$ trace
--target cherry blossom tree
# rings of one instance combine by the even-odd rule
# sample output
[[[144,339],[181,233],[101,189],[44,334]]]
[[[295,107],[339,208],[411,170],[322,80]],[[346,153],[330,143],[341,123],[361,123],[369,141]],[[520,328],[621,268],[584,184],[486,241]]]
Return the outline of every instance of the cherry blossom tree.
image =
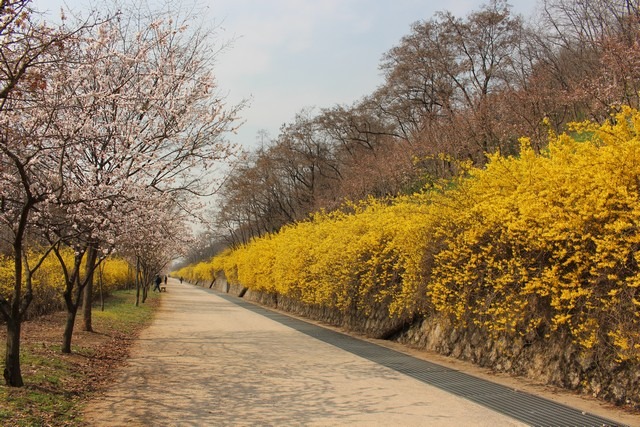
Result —
[[[13,293],[8,296],[0,295],[0,312],[7,325],[7,341],[4,374],[8,386],[23,386],[23,381],[20,366],[20,345],[21,323],[32,299],[31,275],[39,266],[42,259],[31,266],[27,261],[26,254],[28,246],[40,243],[33,234],[33,224],[40,219],[41,205],[46,204],[60,188],[60,151],[48,137],[57,110],[65,100],[55,92],[55,86],[49,83],[54,80],[63,81],[65,76],[67,46],[84,26],[71,32],[63,27],[55,29],[34,20],[27,0],[0,1],[0,221],[11,246],[14,269]]]
[[[233,129],[240,106],[226,107],[213,75],[213,60],[217,52],[210,32],[189,26],[194,17],[179,18],[161,13],[136,14],[124,13],[95,27],[92,33],[81,42],[72,75],[62,91],[73,99],[56,125],[61,144],[67,146],[62,164],[64,188],[57,194],[56,205],[47,222],[50,241],[58,239],[74,249],[77,256],[72,265],[66,265],[63,257],[59,257],[66,277],[65,298],[68,316],[63,342],[63,352],[71,352],[70,342],[81,295],[85,294],[85,329],[91,330],[90,313],[92,274],[101,259],[97,253],[112,251],[123,226],[121,218],[130,218],[133,211],[153,215],[143,220],[141,214],[136,221],[144,223],[147,230],[164,230],[167,210],[176,218],[175,210],[179,207],[191,211],[199,204],[189,199],[208,193],[213,185],[212,169],[233,154],[233,148],[222,136]],[[87,271],[82,278],[79,269],[86,254]],[[143,242],[148,247],[161,238]]]
[[[211,187],[212,168],[234,152],[222,136],[233,129],[240,106],[226,107],[213,75],[213,62],[216,52],[211,32],[187,26],[194,17],[178,18],[176,13],[120,13],[93,25],[77,22],[75,31],[69,30],[65,21],[56,31],[36,22],[27,6],[28,0],[0,2],[0,138],[0,218],[11,239],[15,268],[14,295],[0,297],[0,309],[8,330],[5,377],[10,386],[23,385],[19,362],[20,323],[32,297],[30,277],[39,264],[27,265],[25,254],[28,236],[34,236],[59,258],[65,279],[64,297],[68,312],[62,351],[71,352],[71,337],[82,292],[87,296],[93,272],[105,255],[115,250],[132,224],[142,223],[147,234],[131,233],[146,249],[151,247],[145,239],[164,243],[151,251],[166,258],[172,251],[167,243],[180,234],[187,235],[182,222],[197,205],[190,197],[206,194]],[[63,247],[74,248],[74,260],[68,261],[61,253]],[[141,221],[142,211],[150,215]]]
[[[192,234],[187,224],[190,215],[181,208],[175,200],[160,193],[140,192],[137,196],[136,202],[131,205],[133,209],[127,215],[122,217],[122,232],[118,239],[117,245],[120,251],[127,256],[136,267],[136,305],[143,303],[146,299],[152,279],[155,274],[161,274],[172,260],[182,257],[186,249],[194,244]]]

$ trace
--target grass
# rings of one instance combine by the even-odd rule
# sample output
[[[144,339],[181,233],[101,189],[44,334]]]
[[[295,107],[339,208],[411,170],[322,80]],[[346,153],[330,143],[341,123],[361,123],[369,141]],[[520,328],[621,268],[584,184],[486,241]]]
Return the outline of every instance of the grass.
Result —
[[[135,307],[135,291],[117,291],[105,301],[105,311],[94,308],[92,314],[94,332],[77,331],[81,328],[81,322],[77,320],[73,339],[72,354],[62,354],[60,350],[66,312],[57,313],[24,323],[21,344],[21,365],[25,387],[13,388],[0,384],[0,425],[21,427],[44,426],[83,426],[80,409],[83,402],[91,397],[107,383],[116,370],[126,359],[133,340],[143,328],[149,324],[160,301],[159,296],[151,293],[145,304]],[[7,340],[4,325],[0,335],[0,340]],[[0,360],[4,367],[4,356]]]
[[[130,333],[138,330],[140,324],[145,324],[152,316],[156,304],[141,304],[137,307],[133,306],[135,299],[135,295],[134,291],[125,291],[114,293],[105,303],[105,307],[104,311],[94,309],[92,313],[93,320],[105,326],[116,329],[124,333]],[[156,299],[157,295],[150,292],[147,301]]]

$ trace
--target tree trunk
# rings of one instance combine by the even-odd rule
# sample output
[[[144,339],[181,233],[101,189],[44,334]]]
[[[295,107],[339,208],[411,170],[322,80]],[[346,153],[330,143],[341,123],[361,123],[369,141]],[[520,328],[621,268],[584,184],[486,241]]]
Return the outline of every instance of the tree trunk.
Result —
[[[134,284],[134,283],[131,282],[132,272],[131,264],[130,263],[126,263],[128,264],[128,275],[127,286],[127,290],[131,290],[131,289]]]
[[[83,309],[84,331],[93,332],[92,325],[92,314],[93,292],[93,280],[95,267],[95,263],[97,258],[97,248],[93,244],[88,248],[85,268],[85,279],[86,283],[83,292]]]
[[[12,387],[21,387],[24,385],[21,373],[20,358],[20,344],[21,322],[10,319],[7,323],[7,337],[4,374],[6,385]]]
[[[62,346],[61,353],[71,353],[71,345],[72,337],[76,316],[81,303],[83,291],[86,284],[86,277],[82,284],[79,276],[82,260],[86,252],[83,252],[75,254],[72,274],[67,276],[65,280],[67,281],[65,290],[63,296],[67,311],[67,318],[63,335]],[[59,252],[55,251],[56,255],[60,261],[63,266],[64,261]]]
[[[101,264],[99,271],[99,293],[100,299],[101,311],[104,311],[104,304],[103,283],[103,276],[104,264]]]
[[[141,287],[140,272],[140,264],[138,256],[136,259],[136,272],[135,276],[136,294],[135,306],[138,307],[140,303],[140,293]]]
[[[3,316],[7,324],[7,336],[5,360],[5,367],[3,373],[5,380],[7,386],[16,387],[22,387],[24,384],[22,377],[20,363],[20,339],[22,315],[20,308],[22,297],[22,291],[23,269],[22,258],[23,248],[22,239],[26,225],[27,215],[24,210],[21,218],[19,230],[13,243],[14,269],[15,274],[14,279],[14,288],[11,302],[9,303],[2,297],[2,306]]]
[[[141,282],[142,294],[142,298],[141,302],[144,303],[148,297],[148,293],[149,285],[151,282],[151,275],[148,268],[149,267],[143,266],[142,271],[142,278]]]
[[[77,306],[72,308],[68,307],[67,312],[67,317],[63,334],[62,348],[61,352],[67,354],[71,353],[71,347],[72,337],[77,311]]]

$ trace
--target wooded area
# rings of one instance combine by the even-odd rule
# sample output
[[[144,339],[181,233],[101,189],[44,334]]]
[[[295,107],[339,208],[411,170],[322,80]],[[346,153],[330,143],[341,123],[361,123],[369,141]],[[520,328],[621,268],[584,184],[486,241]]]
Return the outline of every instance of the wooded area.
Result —
[[[221,241],[231,245],[246,244],[252,237],[279,230],[285,224],[300,220],[321,209],[334,210],[348,200],[357,201],[367,197],[409,194],[456,175],[459,162],[471,161],[474,166],[482,167],[491,153],[518,154],[520,137],[529,137],[536,152],[546,149],[548,128],[559,131],[569,122],[589,119],[603,124],[621,104],[638,107],[640,85],[639,4],[634,0],[544,0],[539,5],[539,14],[527,20],[512,13],[507,1],[495,1],[464,17],[457,17],[447,12],[416,22],[405,37],[381,58],[380,69],[384,74],[384,83],[374,92],[353,104],[302,111],[273,138],[261,134],[262,146],[236,163],[221,192],[221,202],[213,231],[205,235],[188,262],[196,262],[216,252]]]

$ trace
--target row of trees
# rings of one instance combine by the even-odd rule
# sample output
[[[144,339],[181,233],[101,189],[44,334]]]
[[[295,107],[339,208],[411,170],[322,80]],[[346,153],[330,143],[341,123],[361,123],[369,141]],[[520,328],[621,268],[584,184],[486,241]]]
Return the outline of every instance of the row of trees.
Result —
[[[14,269],[12,293],[0,296],[0,313],[8,328],[4,377],[8,386],[23,385],[19,359],[21,322],[33,297],[32,276],[48,254],[55,254],[64,273],[64,298],[68,313],[62,351],[71,352],[71,335],[83,294],[85,298],[85,329],[91,330],[92,273],[106,256],[116,251],[127,256],[137,265],[141,285],[171,260],[191,233],[185,222],[200,209],[191,196],[207,194],[212,185],[213,167],[233,154],[233,148],[222,136],[234,126],[240,106],[226,106],[213,75],[213,62],[220,47],[214,43],[214,32],[198,26],[193,13],[182,16],[174,10],[122,9],[106,5],[102,14],[95,13],[83,20],[62,18],[58,25],[47,24],[30,8],[29,0],[1,0],[0,5],[0,221],[3,253],[12,256]],[[63,256],[64,248],[73,248],[73,259]],[[27,253],[41,253],[39,260],[27,257]]]
[[[233,245],[245,243],[255,236],[279,229],[283,224],[302,219],[318,209],[334,209],[346,199],[358,200],[369,195],[378,196],[411,192],[456,173],[456,162],[470,160],[478,167],[484,166],[489,153],[515,154],[519,151],[518,137],[530,136],[535,151],[546,145],[545,117],[556,131],[570,121],[590,119],[600,122],[607,119],[611,107],[621,103],[635,107],[639,106],[640,74],[639,62],[640,6],[637,0],[543,0],[539,5],[539,14],[528,22],[513,13],[505,0],[492,0],[489,4],[463,18],[444,12],[414,24],[409,34],[383,56],[380,66],[386,80],[376,91],[350,106],[337,106],[316,111],[303,111],[281,129],[280,134],[237,164],[223,188],[221,208],[217,215],[217,232]]]

